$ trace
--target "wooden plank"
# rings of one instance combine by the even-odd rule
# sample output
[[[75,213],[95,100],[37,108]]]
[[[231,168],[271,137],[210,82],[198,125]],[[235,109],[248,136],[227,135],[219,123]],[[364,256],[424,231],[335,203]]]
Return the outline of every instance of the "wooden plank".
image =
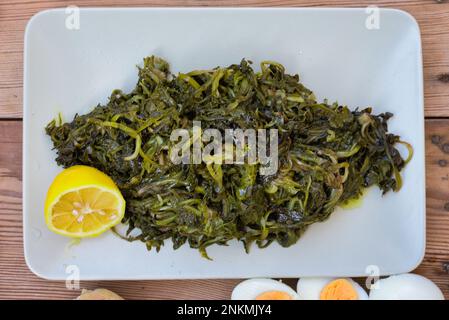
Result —
[[[37,277],[29,271],[24,261],[22,243],[22,200],[21,196],[22,176],[21,170],[22,156],[22,121],[0,121],[0,181],[0,299],[71,299],[80,292],[67,290],[63,281],[47,281]],[[437,283],[449,300],[449,275],[444,269],[444,264],[449,262],[449,120],[426,120],[427,176],[427,252],[423,262],[416,272],[429,278]],[[225,299],[229,298],[232,289],[239,280],[181,280],[177,281],[103,281],[81,282],[81,288],[88,288],[104,287],[113,290],[128,299]],[[296,279],[289,279],[285,281],[294,287]]]
[[[449,297],[449,206],[449,120],[426,120],[426,179],[427,223],[427,245],[425,258],[419,267],[416,272],[426,276],[434,281],[444,291],[447,300]]]
[[[402,0],[398,1],[390,0],[364,0],[355,2],[347,0],[331,0],[327,1],[313,0],[234,0],[230,1],[222,0],[205,0],[201,1],[189,0],[174,0],[170,1],[160,0],[104,0],[84,1],[61,0],[51,1],[29,0],[18,0],[13,2],[4,0],[0,4],[0,62],[0,118],[22,118],[22,65],[23,35],[26,23],[31,16],[37,12],[48,8],[63,7],[70,5],[87,6],[113,6],[117,7],[130,6],[293,6],[362,7],[370,5],[376,5],[382,7],[392,7],[406,10],[416,17],[421,27],[424,59],[426,117],[438,117],[449,116],[449,83],[438,80],[439,75],[449,72],[449,9],[449,2],[445,1],[439,4],[436,0]]]

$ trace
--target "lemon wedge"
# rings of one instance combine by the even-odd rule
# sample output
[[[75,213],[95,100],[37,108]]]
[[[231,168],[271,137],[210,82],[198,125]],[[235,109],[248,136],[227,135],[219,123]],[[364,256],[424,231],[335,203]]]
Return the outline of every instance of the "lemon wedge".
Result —
[[[125,201],[120,191],[112,179],[102,172],[94,168],[81,165],[77,165],[64,170],[58,174],[52,183],[47,193],[45,204],[45,218],[48,228],[54,232],[62,235],[74,238],[94,237],[99,235],[120,222],[124,215],[125,209]]]

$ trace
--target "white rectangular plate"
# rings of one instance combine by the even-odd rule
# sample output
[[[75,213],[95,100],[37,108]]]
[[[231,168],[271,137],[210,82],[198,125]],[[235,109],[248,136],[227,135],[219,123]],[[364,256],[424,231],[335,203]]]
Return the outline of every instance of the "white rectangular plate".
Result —
[[[31,270],[41,277],[52,279],[63,279],[77,266],[81,279],[152,279],[330,276],[363,276],[377,268],[383,275],[410,271],[419,264],[424,254],[425,234],[424,126],[421,47],[419,27],[411,16],[399,10],[383,9],[374,12],[363,9],[251,9],[165,9],[134,8],[130,9],[80,9],[79,29],[71,29],[76,21],[72,11],[66,13],[64,9],[44,11],[33,17],[28,24],[25,36],[24,107],[24,241],[26,260]],[[77,113],[89,112],[97,103],[105,103],[111,91],[116,88],[130,90],[136,84],[137,72],[135,66],[146,56],[155,54],[169,61],[174,72],[228,65],[239,61],[244,57],[253,61],[256,69],[261,60],[275,60],[285,65],[288,73],[299,73],[305,85],[314,90],[319,99],[325,98],[354,107],[373,106],[376,113],[391,111],[396,115],[390,122],[390,131],[400,135],[414,146],[415,155],[403,173],[404,185],[401,191],[383,196],[376,188],[371,189],[360,207],[352,210],[337,210],[328,221],[312,225],[296,245],[286,248],[274,244],[265,249],[252,248],[251,254],[246,254],[241,243],[231,242],[229,246],[213,246],[207,251],[214,261],[202,259],[197,251],[185,246],[175,252],[167,242],[160,252],[148,252],[142,243],[127,243],[109,232],[97,238],[83,240],[79,245],[69,246],[70,240],[49,231],[45,226],[43,210],[46,191],[55,175],[61,170],[56,164],[50,140],[44,133],[44,126],[60,112],[68,122]]]

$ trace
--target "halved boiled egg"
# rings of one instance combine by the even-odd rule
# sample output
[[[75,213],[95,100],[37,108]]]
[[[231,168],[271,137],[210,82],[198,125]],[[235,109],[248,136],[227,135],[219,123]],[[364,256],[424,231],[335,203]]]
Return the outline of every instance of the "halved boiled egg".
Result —
[[[422,276],[408,273],[409,274],[403,274],[391,276],[377,281],[375,286],[371,288],[369,295],[369,300],[444,300],[444,296],[440,289],[430,280]]]
[[[309,278],[300,278],[297,284],[297,291],[300,299],[303,300],[367,300],[368,296],[364,289],[356,282],[349,278],[340,278],[318,277],[311,277]]]
[[[236,286],[232,292],[231,300],[297,300],[298,296],[296,292],[290,287],[282,282],[271,279],[263,278],[256,278],[243,281]]]

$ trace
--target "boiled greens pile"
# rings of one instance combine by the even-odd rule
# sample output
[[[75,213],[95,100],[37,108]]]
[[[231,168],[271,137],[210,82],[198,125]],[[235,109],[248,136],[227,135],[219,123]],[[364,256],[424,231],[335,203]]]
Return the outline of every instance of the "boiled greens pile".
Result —
[[[401,187],[400,171],[411,157],[411,147],[387,131],[387,121],[392,115],[388,113],[373,115],[370,108],[352,111],[345,106],[317,102],[314,94],[300,83],[297,75],[287,74],[281,64],[272,61],[262,62],[260,72],[254,72],[250,61],[244,60],[228,67],[193,71],[176,75],[170,74],[168,62],[152,55],[144,59],[135,89],[128,94],[118,90],[113,91],[107,104],[97,106],[88,114],[75,116],[74,120],[65,124],[55,119],[47,125],[46,130],[57,152],[56,162],[63,167],[81,164],[95,167],[109,175],[118,185],[127,201],[126,214],[123,222],[129,225],[126,239],[144,241],[148,248],[160,249],[166,239],[171,239],[175,249],[187,243],[207,257],[206,248],[214,243],[224,245],[231,239],[243,240],[246,250],[255,242],[261,249],[276,240],[284,248],[294,244],[309,225],[327,219],[338,205],[360,197],[365,188],[376,185],[385,193],[391,190],[398,191]],[[260,175],[259,164],[230,164],[214,165],[213,170],[205,164],[173,164],[169,158],[170,136],[174,129],[184,128],[190,130],[194,120],[201,121],[202,128],[230,129],[278,129],[279,170],[273,175]],[[395,143],[404,143],[409,149],[409,157],[405,161],[395,147]]]

